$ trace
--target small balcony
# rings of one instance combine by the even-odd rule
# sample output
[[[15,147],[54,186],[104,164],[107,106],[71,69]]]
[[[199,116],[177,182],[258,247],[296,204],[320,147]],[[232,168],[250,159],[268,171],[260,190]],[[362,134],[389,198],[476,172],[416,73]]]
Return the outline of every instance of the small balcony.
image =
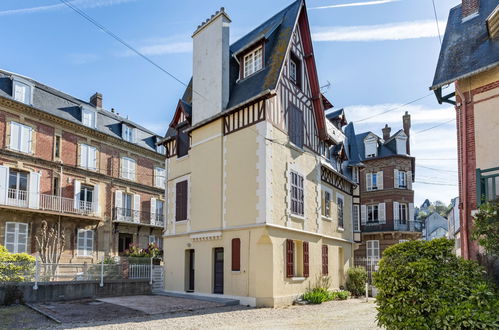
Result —
[[[422,232],[422,223],[418,221],[410,220],[397,220],[392,223],[391,220],[388,223],[370,222],[361,225],[361,232],[374,232],[395,231],[416,232]]]
[[[66,214],[70,214],[96,217],[98,216],[95,208],[92,202],[80,201],[76,201],[73,199],[52,195],[33,193],[32,195],[28,190],[12,189],[8,189],[7,193],[7,197],[4,205],[33,210],[38,210]]]
[[[130,209],[129,208],[115,207],[113,210],[113,221],[140,225],[144,225],[163,228],[164,224],[164,218],[163,214],[160,214]]]

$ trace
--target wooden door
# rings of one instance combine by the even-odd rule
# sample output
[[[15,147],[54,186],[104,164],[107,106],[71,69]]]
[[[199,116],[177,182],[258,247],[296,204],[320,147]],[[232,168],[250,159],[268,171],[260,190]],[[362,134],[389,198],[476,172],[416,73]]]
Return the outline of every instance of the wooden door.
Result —
[[[223,248],[215,248],[214,253],[214,288],[213,292],[219,294],[223,294],[224,282],[224,252]]]
[[[189,269],[188,267],[189,272],[188,277],[189,275],[188,282],[188,287],[187,291],[190,292],[194,292],[195,286],[195,271],[194,267],[195,261],[195,250],[189,250]]]

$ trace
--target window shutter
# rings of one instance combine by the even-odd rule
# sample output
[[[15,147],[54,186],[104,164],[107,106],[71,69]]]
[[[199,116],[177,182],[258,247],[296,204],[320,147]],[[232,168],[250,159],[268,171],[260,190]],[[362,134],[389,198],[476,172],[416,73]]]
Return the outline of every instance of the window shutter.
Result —
[[[240,240],[239,238],[235,238],[233,239],[232,240],[232,252],[231,250],[232,256],[232,271],[240,271]]]
[[[31,144],[32,146],[32,128],[28,126],[22,125],[21,126],[22,137],[21,144],[21,151],[27,153],[31,153],[32,151]]]
[[[126,158],[123,157],[120,159],[121,163],[120,165],[121,169],[121,177],[124,178],[128,178],[128,171],[127,167],[128,163]]]
[[[76,210],[80,209],[80,204],[81,186],[81,182],[77,180],[74,180],[74,207]]]
[[[88,146],[84,144],[81,144],[80,147],[80,163],[79,163],[81,167],[87,168],[88,164]]]
[[[29,208],[35,209],[39,209],[40,189],[40,173],[32,172],[30,172],[29,177],[29,197],[28,204]]]
[[[92,208],[95,215],[99,216],[100,214],[100,206],[99,202],[100,194],[99,184],[97,184],[93,187],[92,204]]]
[[[400,219],[399,204],[398,202],[393,202],[393,220],[398,220]]]
[[[134,194],[133,197],[133,220],[135,223],[139,223],[140,221],[140,195],[136,194]]]
[[[14,253],[18,252],[16,250],[17,223],[9,222],[6,223],[5,232],[5,246],[9,252]]]
[[[150,221],[151,225],[155,225],[155,220],[157,216],[156,213],[156,198],[151,198],[150,205]]]
[[[94,147],[89,147],[89,155],[90,167],[92,170],[96,170],[97,168],[97,149]]]
[[[409,219],[407,220],[412,221],[414,220],[414,205],[413,203],[409,203]]]
[[[327,245],[323,245],[322,248],[322,275],[327,276],[328,274],[328,247]]]
[[[373,190],[372,189],[372,174],[370,173],[366,173],[366,183],[367,191]]]
[[[10,122],[10,148],[14,150],[20,150],[20,140],[21,128],[19,124],[15,122]]]
[[[124,211],[123,210],[123,192],[119,190],[116,190],[115,193],[115,204],[116,220],[121,221],[123,220]]]
[[[129,160],[129,169],[130,177],[128,177],[132,180],[136,180],[136,161],[134,160]]]
[[[188,220],[187,219],[187,207],[188,207],[187,203],[188,195],[187,197],[188,182],[186,181],[181,181],[183,182],[178,182],[176,185],[176,221]]]
[[[28,234],[28,224],[24,223],[17,223],[18,230],[17,231],[17,253],[26,253],[28,252],[27,248]]]
[[[367,216],[366,205],[361,205],[361,224],[365,225],[367,221]]]
[[[407,181],[406,185],[407,183],[407,188],[408,190],[412,190],[412,171],[408,171],[407,174],[406,181]]]
[[[294,243],[292,240],[288,239],[286,241],[286,275],[289,279],[290,278],[294,276]]]
[[[378,213],[379,223],[382,224],[386,223],[385,205],[385,203],[379,203],[378,206]]]
[[[399,188],[399,173],[398,169],[394,169],[394,188]]]
[[[0,165],[0,204],[1,204],[5,205],[7,201],[8,183],[9,172],[9,168],[5,166]]]
[[[377,174],[377,188],[378,190],[382,190],[383,188],[383,171],[379,171]]]
[[[303,242],[303,276],[305,277],[309,277],[309,243],[307,242]]]

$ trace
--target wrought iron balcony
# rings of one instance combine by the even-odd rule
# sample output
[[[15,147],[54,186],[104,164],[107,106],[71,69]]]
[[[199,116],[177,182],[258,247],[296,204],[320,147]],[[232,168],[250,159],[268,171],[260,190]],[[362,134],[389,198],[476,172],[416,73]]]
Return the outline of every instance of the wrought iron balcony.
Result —
[[[160,214],[143,211],[134,210],[129,208],[115,207],[113,210],[113,221],[122,222],[140,225],[147,225],[157,227],[164,227],[164,218],[163,214]]]
[[[393,223],[392,220],[387,220],[386,223],[372,222],[368,222],[361,225],[361,232],[373,232],[396,231],[417,232],[422,232],[422,224],[420,221],[408,220],[395,220]]]

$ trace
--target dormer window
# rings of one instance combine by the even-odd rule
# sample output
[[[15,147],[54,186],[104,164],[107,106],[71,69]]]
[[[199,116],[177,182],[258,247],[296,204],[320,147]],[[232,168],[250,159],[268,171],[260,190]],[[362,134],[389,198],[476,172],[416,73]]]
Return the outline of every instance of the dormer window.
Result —
[[[158,153],[165,155],[166,153],[166,149],[164,145],[158,145],[156,149]]]
[[[377,139],[373,137],[369,138],[364,141],[365,147],[365,157],[368,158],[372,158],[377,157],[377,147],[378,147],[377,143]]]
[[[12,97],[17,101],[30,105],[32,104],[32,97],[33,85],[29,84],[29,83],[14,79],[13,82]]]
[[[243,59],[244,71],[243,70],[244,76],[243,78],[247,78],[249,76],[262,69],[263,65],[263,48],[264,47],[260,46],[254,50],[245,55]]]
[[[81,113],[82,119],[82,124],[85,126],[92,128],[96,128],[96,111],[95,111],[91,109],[83,107],[81,111],[82,111],[82,115]]]
[[[396,138],[396,148],[397,154],[399,154],[403,155],[407,154],[407,139],[405,136],[401,136]]]
[[[122,138],[126,141],[134,143],[135,141],[135,128],[131,126],[126,124],[122,124]]]

